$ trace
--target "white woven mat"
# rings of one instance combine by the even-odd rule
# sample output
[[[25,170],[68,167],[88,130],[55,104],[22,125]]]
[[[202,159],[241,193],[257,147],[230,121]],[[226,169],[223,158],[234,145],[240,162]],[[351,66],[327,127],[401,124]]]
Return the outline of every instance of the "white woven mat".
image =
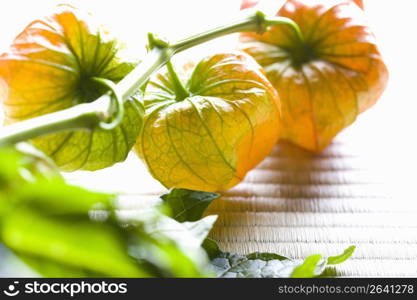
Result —
[[[316,252],[328,255],[339,253],[348,245],[357,245],[357,250],[352,259],[337,267],[337,275],[342,276],[417,276],[417,209],[413,203],[400,204],[393,196],[390,183],[384,180],[381,169],[374,165],[375,161],[357,154],[352,154],[343,143],[335,143],[321,154],[314,156],[288,145],[277,147],[272,154],[255,170],[248,175],[245,182],[225,194],[223,198],[213,203],[210,209],[211,213],[219,214],[219,220],[211,236],[219,241],[224,250],[242,253],[257,251],[279,253],[296,258],[301,258]]]

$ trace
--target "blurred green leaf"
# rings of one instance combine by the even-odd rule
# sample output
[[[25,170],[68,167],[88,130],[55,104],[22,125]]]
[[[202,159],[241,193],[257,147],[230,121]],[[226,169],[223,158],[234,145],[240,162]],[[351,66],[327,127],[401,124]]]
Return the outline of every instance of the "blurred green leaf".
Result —
[[[101,210],[104,214],[104,210],[108,210],[112,209],[115,195],[93,192],[80,187],[69,185],[60,179],[55,179],[51,180],[39,180],[35,182],[24,185],[15,192],[14,198],[20,205],[27,206],[49,215],[62,215],[67,216],[80,214],[88,218],[89,217],[88,213],[92,210]]]
[[[0,148],[0,241],[28,265],[42,275],[52,277],[147,277],[152,276],[175,277],[195,277],[210,276],[208,269],[209,261],[201,245],[215,221],[215,217],[207,217],[197,222],[180,223],[160,213],[157,207],[147,209],[147,213],[138,212],[139,216],[130,220],[123,220],[117,214],[114,206],[116,195],[89,191],[84,188],[68,185],[58,176],[45,176],[37,167],[43,165],[41,156],[35,157],[9,149]]]
[[[341,254],[337,256],[331,256],[327,258],[327,264],[330,265],[334,265],[342,263],[352,256],[352,255],[356,248],[355,246],[350,246]]]
[[[302,264],[297,265],[294,269],[291,274],[291,277],[296,278],[309,278],[321,275],[325,269],[326,265],[326,260],[323,260],[323,256],[319,254],[315,254],[307,257]]]
[[[18,209],[7,218],[2,227],[1,234],[3,242],[17,253],[34,258],[47,259],[60,265],[60,269],[56,269],[57,274],[47,274],[54,277],[79,275],[80,270],[84,270],[95,276],[128,277],[137,277],[150,276],[140,268],[128,254],[123,238],[118,229],[108,224],[96,223],[86,220],[63,220],[59,218],[49,217],[28,209]],[[75,274],[68,272],[69,268],[77,270]]]
[[[152,238],[162,243],[165,243],[169,241],[174,243],[178,249],[190,259],[191,259],[192,263],[200,269],[202,273],[197,277],[199,277],[203,274],[206,276],[211,276],[208,268],[209,262],[207,255],[202,247],[202,243],[212,228],[217,218],[216,216],[208,216],[196,222],[185,222],[181,223],[164,215],[156,209],[152,211],[146,208],[146,213],[136,212],[136,214],[124,218],[123,221],[128,224],[134,224],[142,226],[142,230]],[[137,253],[135,256],[146,259],[144,253],[140,254]],[[146,254],[150,254],[148,250]],[[194,274],[195,276],[199,274]]]
[[[10,149],[0,149],[0,241],[10,249],[27,264],[44,276],[55,277],[144,277],[152,276],[165,277],[208,277],[213,275],[208,266],[210,257],[212,268],[219,277],[314,277],[322,275],[326,266],[341,263],[350,257],[355,249],[354,245],[348,248],[340,255],[324,258],[318,254],[307,257],[304,261],[293,260],[277,254],[269,253],[254,253],[246,255],[223,253],[215,242],[207,237],[216,220],[216,216],[210,216],[200,219],[208,205],[218,194],[176,189],[161,197],[174,213],[176,220],[163,214],[158,207],[147,207],[122,217],[117,214],[114,206],[116,195],[94,192],[78,187],[66,184],[59,176],[44,176],[39,166],[48,166],[42,162],[42,156],[25,153]],[[187,220],[199,219],[193,222]]]
[[[326,272],[326,268],[330,265],[334,265],[339,264],[344,262],[351,257],[356,248],[357,247],[353,246],[353,245],[344,250],[342,254],[336,256],[332,256],[325,258],[318,254],[312,255],[306,258],[303,264],[294,269],[293,274],[292,272],[291,277],[299,278],[304,277],[304,278],[320,276],[324,276]],[[331,272],[327,272],[330,277]]]

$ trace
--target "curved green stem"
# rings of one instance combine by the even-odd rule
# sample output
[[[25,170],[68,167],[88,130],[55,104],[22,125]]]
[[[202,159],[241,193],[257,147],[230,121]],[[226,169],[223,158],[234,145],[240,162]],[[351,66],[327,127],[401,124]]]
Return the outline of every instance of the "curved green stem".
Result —
[[[288,18],[275,16],[267,17],[262,11],[256,11],[254,14],[242,19],[213,29],[190,37],[179,41],[171,45],[174,53],[180,52],[197,45],[218,37],[239,32],[255,32],[261,34],[265,32],[270,26],[285,25],[292,29],[298,38],[302,41],[304,40],[301,30],[296,22]]]
[[[190,94],[189,92],[183,84],[177,73],[174,68],[171,61],[167,61],[167,69],[169,74],[171,78],[172,83],[174,87],[177,101],[181,101],[187,98]]]
[[[304,37],[300,28],[296,22],[288,18],[275,16],[273,17],[265,17],[265,24],[268,26],[275,26],[282,25],[289,26],[293,31],[300,42],[304,42]]]
[[[45,115],[39,117],[24,121],[5,127],[0,130],[0,146],[14,144],[50,133],[53,133],[65,130],[92,130],[100,122],[104,121],[108,118],[107,113],[109,102],[105,103],[104,98],[99,103],[95,103],[95,105],[87,104],[81,104],[68,109]]]
[[[115,86],[112,86],[112,91],[115,97],[125,101],[137,92],[147,81],[152,74],[164,65],[168,63],[174,54],[213,39],[229,34],[239,32],[253,32],[262,33],[270,26],[283,25],[288,26],[293,29],[297,36],[302,40],[303,38],[300,30],[296,23],[290,19],[279,17],[266,17],[262,12],[258,11],[257,12],[236,21],[170,44],[151,35],[153,45],[145,60],[140,63],[137,67]],[[30,139],[36,137],[67,130],[82,129],[90,130],[94,128],[98,125],[108,122],[109,117],[114,113],[112,102],[110,96],[106,94],[102,96],[95,101],[87,104],[81,104],[68,109],[35,118],[11,125],[0,129],[0,145],[5,144],[12,144]],[[110,130],[113,126],[103,126]]]
[[[123,100],[117,89],[116,85],[110,80],[103,78],[94,77],[93,80],[105,86],[112,92],[114,101],[113,102],[114,112],[109,115],[114,116],[113,120],[110,120],[110,122],[104,121],[100,121],[98,125],[102,129],[107,130],[111,130],[118,126],[122,121],[124,116],[124,105]]]

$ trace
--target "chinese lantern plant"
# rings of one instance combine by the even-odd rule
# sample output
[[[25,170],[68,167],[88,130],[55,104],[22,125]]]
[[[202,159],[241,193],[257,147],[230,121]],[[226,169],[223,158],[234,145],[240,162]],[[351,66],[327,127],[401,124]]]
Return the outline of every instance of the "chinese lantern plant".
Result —
[[[118,57],[119,45],[116,40],[112,38],[86,14],[69,6],[58,6],[53,15],[44,19],[32,22],[14,41],[9,52],[0,57],[0,68],[1,74],[7,85],[7,98],[3,99],[6,123],[12,123],[74,106],[74,105],[91,102],[107,91],[107,87],[95,78],[107,79],[112,82],[118,82],[134,68],[134,63],[122,60]],[[93,170],[109,166],[125,159],[135,141],[141,127],[141,106],[134,97],[124,102],[125,116],[121,125],[111,130],[97,129],[93,131],[72,131],[34,139],[33,143],[53,159],[64,170],[88,169]]]
[[[32,22],[15,40],[7,53],[0,57],[0,72],[8,87],[5,93],[8,97],[3,100],[6,123],[12,123],[56,111],[91,102],[107,91],[107,87],[103,83],[118,82],[134,68],[135,64],[118,58],[119,45],[115,39],[109,36],[101,26],[95,24],[92,18],[81,11],[63,4],[49,17]],[[132,96],[124,104],[125,116],[121,124],[112,130],[97,129],[92,131],[71,131],[33,139],[34,144],[52,158],[61,169],[69,171],[79,169],[93,170],[103,168],[124,160],[134,143],[141,127],[141,104]]]
[[[206,236],[214,223],[215,217],[202,217],[205,208],[218,194],[176,188],[161,197],[164,202],[163,211],[172,209],[174,219],[162,215],[159,208],[122,217],[116,214],[115,195],[94,192],[67,185],[56,173],[53,163],[46,161],[37,153],[18,155],[9,146],[28,139],[48,154],[64,170],[104,168],[124,159],[133,144],[154,176],[168,187],[179,187],[209,191],[227,189],[238,183],[271,149],[278,139],[280,128],[279,97],[257,62],[245,53],[238,52],[214,54],[204,59],[183,79],[179,77],[169,61],[174,54],[219,36],[240,31],[264,32],[270,25],[286,25],[291,27],[298,39],[303,40],[297,25],[291,20],[280,17],[268,18],[259,11],[236,22],[210,30],[172,44],[167,43],[150,35],[151,52],[138,66],[119,58],[119,45],[79,11],[67,6],[61,6],[52,16],[32,23],[15,39],[10,51],[0,57],[0,74],[5,82],[2,98],[8,124],[15,123],[0,130],[0,241],[42,274],[52,276],[121,276],[125,277],[166,276],[211,276],[204,248],[220,276],[253,277],[313,277],[322,274],[325,266],[342,262],[353,253],[354,247],[349,247],[341,256],[324,258],[320,255],[311,256],[301,263],[279,255],[267,253],[254,253],[244,256],[221,252]],[[146,91],[144,106],[135,96],[152,74],[167,62],[168,74],[161,73],[150,82]],[[40,168],[42,176],[36,176]]]
[[[269,25],[285,25],[300,33],[297,25],[291,20],[278,17],[269,18],[260,12],[245,16],[236,21],[171,44],[151,36],[155,47],[139,65],[120,58],[120,45],[88,16],[71,6],[59,6],[51,16],[33,22],[15,39],[9,51],[0,57],[0,75],[4,82],[1,96],[4,108],[6,124],[16,123],[4,128],[0,134],[0,144],[11,144],[28,139],[53,159],[62,170],[71,171],[79,169],[94,170],[104,168],[124,160],[141,132],[144,110],[138,96],[140,88],[146,83],[151,74],[168,62],[174,54],[214,38],[231,33],[246,31],[263,32]],[[185,161],[192,157],[198,160],[191,163],[212,163],[206,174],[198,174],[204,183],[193,183],[193,177],[188,187],[201,187],[208,190],[229,187],[241,180],[247,170],[255,165],[270,150],[270,144],[276,141],[279,129],[275,128],[271,134],[269,126],[266,130],[261,128],[262,122],[270,122],[270,116],[275,115],[273,123],[278,124],[276,93],[265,79],[253,60],[241,54],[233,58],[224,56],[225,67],[206,66],[203,72],[219,72],[215,75],[208,74],[206,79],[194,75],[191,90],[197,89],[201,96],[211,96],[209,92],[220,91],[209,85],[216,81],[213,75],[232,83],[221,86],[225,91],[224,99],[236,97],[231,93],[242,94],[227,108],[222,107],[226,102],[220,104],[213,100],[213,112],[217,109],[234,110],[232,119],[237,116],[242,123],[228,124],[224,127],[243,125],[242,129],[235,127],[236,133],[227,133],[222,142],[230,138],[230,146],[219,145],[219,136],[207,134],[207,138],[194,144],[209,142],[211,152],[213,147],[220,147],[217,152],[223,164],[230,165],[230,171],[214,158],[215,153],[200,153],[209,157],[196,157],[194,148],[187,148],[190,153],[180,154]],[[263,101],[256,93],[264,89],[269,101]],[[243,100],[243,92],[246,88],[250,100],[240,104],[239,97]],[[143,156],[153,163],[158,158],[146,152]],[[200,111],[191,118],[200,118],[206,111],[202,106]],[[175,179],[166,183],[165,177],[162,181],[168,186],[182,182]],[[251,112],[246,106],[259,104],[260,107]],[[263,121],[256,110],[267,112]],[[232,155],[232,148],[240,144],[238,153]],[[227,67],[228,61],[236,60],[234,68]],[[167,165],[163,173],[170,173],[173,165]],[[189,117],[185,111],[180,117],[186,121]],[[217,176],[221,176],[220,183],[211,181]],[[177,107],[191,102],[187,100],[178,103]],[[246,162],[241,158],[250,154],[250,159]],[[148,144],[143,147],[144,153],[149,149]],[[256,144],[263,139],[264,146]],[[272,106],[265,111],[267,102]],[[218,127],[209,130],[220,132]],[[160,173],[155,171],[157,178],[161,178]],[[188,176],[187,171],[179,176]],[[246,130],[253,125],[250,131]]]
[[[185,86],[181,81],[173,69],[172,65],[168,64],[168,74],[161,73],[149,83],[146,90],[144,128],[135,148],[143,159],[152,175],[168,188],[175,187],[206,191],[215,191],[228,189],[241,181],[247,172],[255,166],[269,153],[279,137],[280,126],[279,101],[278,94],[265,77],[259,65],[249,56],[242,52],[213,54],[201,61],[187,77]]]
[[[242,33],[239,47],[254,57],[264,68],[271,83],[279,92],[282,105],[282,118],[283,138],[309,150],[318,151],[327,146],[340,131],[354,122],[358,115],[373,105],[379,98],[387,83],[388,72],[375,43],[374,37],[366,24],[360,1],[355,2],[346,0],[325,1],[287,0],[276,15],[292,19],[300,26],[304,39],[300,39],[285,28],[273,27],[262,34],[250,33]],[[252,5],[247,3],[246,7]]]

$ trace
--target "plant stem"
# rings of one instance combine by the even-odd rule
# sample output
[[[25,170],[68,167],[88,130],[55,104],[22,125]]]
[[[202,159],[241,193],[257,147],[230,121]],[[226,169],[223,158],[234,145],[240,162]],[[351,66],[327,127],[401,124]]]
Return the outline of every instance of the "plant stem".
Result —
[[[239,32],[253,32],[262,33],[266,30],[268,26],[281,25],[286,25],[293,29],[297,36],[302,40],[302,35],[300,30],[296,23],[290,19],[279,17],[266,17],[262,12],[258,11],[256,13],[239,20],[190,37],[172,44],[156,39],[153,35],[153,45],[152,49],[147,56],[138,66],[116,85],[113,93],[117,93],[125,101],[137,92],[142,85],[146,83],[150,76],[161,67],[169,62],[173,55],[180,52],[210,40],[229,34]],[[112,105],[110,96],[105,94],[93,102],[85,104],[78,105],[71,108],[41,116],[5,127],[0,129],[0,145],[8,144],[12,144],[40,136],[67,130],[82,129],[92,130],[101,122],[105,122],[111,117]],[[186,93],[185,87],[180,93]]]
[[[177,73],[174,68],[171,61],[167,61],[167,69],[171,78],[172,83],[174,87],[177,101],[181,101],[187,98],[190,94],[189,92],[183,84]]]
[[[177,43],[170,45],[174,53],[182,51],[210,40],[230,34],[240,32],[255,32],[260,34],[266,31],[269,26],[285,25],[290,27],[302,42],[303,38],[302,32],[296,22],[288,18],[275,16],[269,17],[265,16],[265,14],[260,11],[256,11],[255,13],[241,20],[201,33],[179,41]]]
[[[304,37],[302,33],[300,28],[297,23],[290,19],[283,17],[273,16],[275,17],[266,17],[265,15],[264,24],[267,26],[274,26],[285,25],[290,27],[293,31],[300,42],[304,42]]]
[[[98,103],[80,104],[68,109],[63,110],[24,121],[5,127],[0,130],[0,146],[14,144],[50,133],[53,133],[66,130],[91,130],[95,128],[99,122],[104,121],[107,117],[107,109],[110,104],[110,97],[109,97],[106,104],[105,98],[96,101]]]

